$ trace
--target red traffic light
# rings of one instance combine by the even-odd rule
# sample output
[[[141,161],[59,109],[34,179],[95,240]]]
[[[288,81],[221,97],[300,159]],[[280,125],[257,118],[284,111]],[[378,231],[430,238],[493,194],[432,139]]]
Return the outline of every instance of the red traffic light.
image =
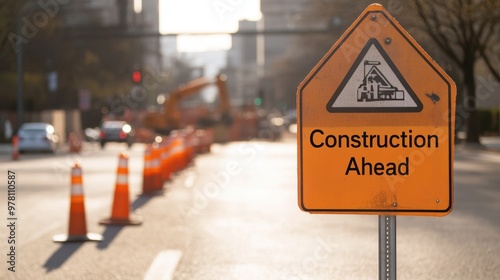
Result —
[[[142,73],[138,70],[134,70],[136,71],[133,71],[132,75],[132,79],[134,83],[138,83],[141,82],[142,78]]]

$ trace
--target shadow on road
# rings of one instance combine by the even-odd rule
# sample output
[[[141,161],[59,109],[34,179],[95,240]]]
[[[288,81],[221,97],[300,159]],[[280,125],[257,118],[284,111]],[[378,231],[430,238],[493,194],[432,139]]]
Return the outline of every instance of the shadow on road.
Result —
[[[146,195],[144,194],[139,196],[132,202],[131,207],[132,210],[135,210],[145,205],[150,200],[156,196],[160,196],[163,195],[163,191],[159,191],[151,194]]]
[[[83,242],[79,243],[62,243],[60,247],[53,253],[45,263],[43,267],[49,272],[62,266],[66,260],[67,261],[83,244]]]
[[[125,226],[119,225],[108,225],[103,233],[102,232],[103,239],[101,242],[97,243],[97,248],[100,249],[106,249],[109,245],[115,238]]]
[[[105,230],[102,234],[103,238],[103,241],[102,241],[97,244],[97,248],[100,249],[106,249],[121,231],[125,226],[123,225],[107,225]],[[138,196],[133,202],[131,205],[131,212],[145,205],[148,201],[154,197],[155,196]]]

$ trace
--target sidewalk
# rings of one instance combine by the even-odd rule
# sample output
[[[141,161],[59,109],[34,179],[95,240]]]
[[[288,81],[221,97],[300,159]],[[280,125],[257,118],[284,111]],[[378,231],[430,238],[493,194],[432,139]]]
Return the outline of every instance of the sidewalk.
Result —
[[[500,137],[498,136],[493,136],[489,137],[482,137],[481,139],[481,143],[485,146],[486,146],[488,150],[492,150],[495,151],[500,152]]]
[[[499,152],[500,154],[500,137],[498,136],[490,136],[486,137],[480,137],[481,145],[477,145],[461,143],[456,144],[456,149],[462,149],[481,150],[485,150],[495,152]]]

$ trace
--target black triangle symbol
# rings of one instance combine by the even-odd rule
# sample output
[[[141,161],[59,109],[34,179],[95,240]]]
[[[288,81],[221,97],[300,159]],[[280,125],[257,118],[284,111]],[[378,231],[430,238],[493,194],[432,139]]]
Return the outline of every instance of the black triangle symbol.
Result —
[[[326,106],[327,111],[332,113],[353,112],[357,112],[361,113],[366,112],[372,113],[381,112],[420,112],[423,107],[421,102],[377,40],[372,37],[367,43],[360,53],[343,80],[330,99]],[[366,55],[372,46],[374,46],[394,75],[397,82],[399,83],[399,87],[392,85],[387,77],[387,73],[383,73],[378,66],[381,65],[381,61],[374,61],[364,60]],[[339,97],[343,92],[348,82],[352,86],[351,80],[355,72],[359,71],[359,66],[364,61],[362,79],[356,86],[356,89],[349,93],[350,102],[347,104],[340,104]],[[405,98],[412,99],[405,103]],[[368,71],[365,69],[369,67]]]

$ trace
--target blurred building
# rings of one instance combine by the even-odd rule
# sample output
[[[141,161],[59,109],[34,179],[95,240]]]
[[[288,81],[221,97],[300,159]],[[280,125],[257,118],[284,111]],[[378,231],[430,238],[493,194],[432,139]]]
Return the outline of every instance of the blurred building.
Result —
[[[133,24],[131,28],[137,28],[137,31],[143,31],[145,32],[159,34],[159,5],[158,0],[142,0],[142,11],[138,13],[134,12],[133,14],[129,12],[128,14],[132,16]],[[160,37],[154,36],[150,36],[142,39],[144,43],[145,48],[144,59],[143,63],[154,68],[158,73],[161,69],[162,55],[160,41]],[[123,2],[124,1],[116,0],[119,2]]]
[[[177,43],[177,37],[175,36],[163,36],[160,40],[161,47],[163,60],[163,69],[165,69],[168,71],[175,65],[175,61],[178,56]]]
[[[227,54],[227,66],[225,71],[228,77],[228,89],[231,95],[232,102],[236,105],[253,104],[258,95],[259,87],[258,81],[257,50],[257,36],[236,35],[232,35],[232,47]],[[253,21],[239,21],[239,32],[245,31],[256,32],[257,28],[257,22]]]
[[[130,111],[144,109],[156,103],[160,87],[156,84],[147,88],[143,87],[148,93],[143,98],[132,103],[123,103],[125,96],[132,99],[133,82],[145,85],[143,81],[137,82],[132,80],[132,73],[137,70],[141,71],[141,78],[148,77],[158,77],[162,70],[162,60],[160,40],[160,36],[143,36],[150,34],[159,34],[159,5],[158,0],[87,0],[83,1],[70,1],[66,4],[61,6],[64,11],[63,15],[64,25],[71,38],[75,38],[75,45],[82,41],[84,46],[96,47],[102,40],[104,48],[112,41],[118,42],[112,46],[132,55],[121,58],[120,67],[114,69],[116,85],[123,85],[118,89],[108,88],[106,93],[100,92],[100,83],[96,86],[89,83],[93,88],[85,88],[88,84],[74,85],[78,92],[78,107],[82,114],[82,127],[94,126],[100,122],[102,113],[125,119],[129,122],[133,117]],[[96,104],[85,108],[81,104]]]
[[[281,71],[286,54],[292,51],[295,30],[307,28],[306,24],[300,18],[309,3],[305,0],[275,0],[271,1],[261,1],[260,5],[263,18],[259,22],[245,21],[240,21],[238,31],[246,35],[238,34],[232,36],[232,47],[228,52],[228,63],[227,67],[228,85],[233,101],[237,104],[248,104],[256,102],[260,106],[269,110],[275,108],[285,109],[289,107],[294,107],[295,99],[295,90],[291,93],[289,89],[295,87],[283,82],[287,75]],[[266,35],[251,35],[264,31]]]
[[[261,23],[262,29],[269,33],[264,36],[264,49],[263,76],[261,82],[264,104],[267,109],[274,108],[284,109],[295,105],[295,91],[290,91],[290,89],[296,87],[297,85],[290,86],[290,83],[297,83],[297,81],[290,81],[286,82],[286,73],[281,72],[280,68],[287,67],[282,65],[285,55],[290,52],[294,42],[294,36],[299,36],[290,32],[282,32],[285,31],[291,31],[308,28],[312,22],[302,21],[301,17],[307,9],[307,6],[311,4],[309,0],[276,0],[272,1],[261,1],[261,8],[262,16]]]
[[[159,33],[159,7],[158,0],[88,0],[84,1],[71,1],[64,6],[65,12],[65,21],[66,25],[82,32],[82,33],[89,32],[118,32],[124,36],[138,34],[155,34]],[[143,43],[144,50],[142,60],[137,63],[147,66],[159,71],[161,67],[161,62],[160,39],[158,36],[146,36],[142,37],[138,37]]]

